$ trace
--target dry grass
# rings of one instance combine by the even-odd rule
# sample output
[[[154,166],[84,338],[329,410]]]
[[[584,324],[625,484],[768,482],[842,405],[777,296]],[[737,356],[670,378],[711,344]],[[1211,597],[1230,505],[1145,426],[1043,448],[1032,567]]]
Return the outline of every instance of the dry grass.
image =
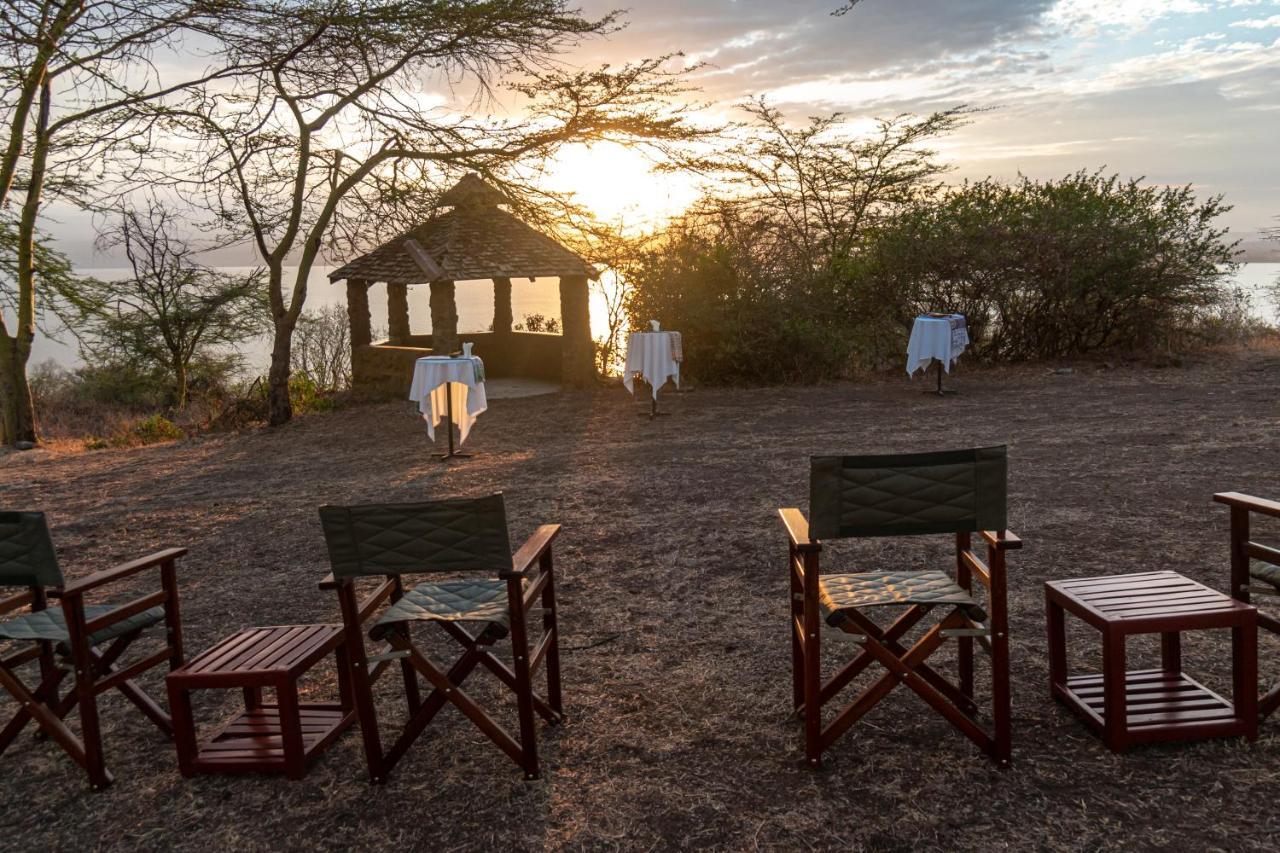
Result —
[[[171,747],[118,696],[103,701],[108,758],[119,782],[97,795],[55,746],[25,737],[1,759],[0,845],[7,848],[368,849],[614,848],[1031,849],[1262,849],[1274,844],[1280,751],[1275,720],[1254,745],[1228,740],[1110,753],[1067,712],[1047,699],[1042,581],[1059,577],[1172,567],[1221,589],[1226,579],[1225,515],[1209,498],[1223,488],[1280,495],[1280,357],[1271,351],[1211,358],[1176,369],[964,371],[952,381],[964,394],[939,401],[896,377],[871,384],[698,392],[663,396],[672,418],[641,420],[619,390],[496,401],[468,443],[476,458],[445,468],[429,457],[422,426],[401,404],[384,404],[301,419],[289,427],[132,450],[0,457],[0,504],[48,510],[65,564],[76,575],[164,544],[191,546],[181,570],[188,645],[196,651],[239,626],[337,619],[335,602],[315,588],[327,565],[314,507],[325,502],[392,500],[505,490],[517,538],[547,520],[566,525],[559,549],[569,725],[544,733],[545,778],[532,785],[456,713],[446,712],[381,788],[366,783],[358,737],[348,734],[299,784],[272,777],[178,777]],[[774,509],[804,501],[808,453],[913,450],[1000,442],[1011,445],[1011,526],[1028,542],[1012,559],[1016,766],[1001,773],[914,696],[899,690],[838,744],[820,773],[802,766],[799,727],[790,719],[784,542]],[[1208,635],[1189,644],[1187,665],[1218,685],[1226,682],[1227,640]],[[850,563],[946,555],[898,543],[884,550],[843,548]],[[206,694],[197,712],[210,722],[230,712],[235,696]],[[1263,645],[1263,677],[1280,677],[1280,644]],[[1078,629],[1071,636],[1085,666],[1096,643]],[[379,702],[390,723],[398,712],[390,678]]]

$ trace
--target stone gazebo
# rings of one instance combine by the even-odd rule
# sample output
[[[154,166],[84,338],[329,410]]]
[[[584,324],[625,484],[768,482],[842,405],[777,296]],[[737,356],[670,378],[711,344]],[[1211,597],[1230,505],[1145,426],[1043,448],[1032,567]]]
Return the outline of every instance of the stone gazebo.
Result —
[[[599,273],[583,259],[502,208],[508,197],[471,173],[442,196],[440,206],[449,209],[330,273],[330,281],[346,280],[351,335],[353,386],[357,391],[408,394],[416,358],[435,353],[447,354],[460,349],[454,282],[492,279],[494,298],[493,331],[465,334],[491,377],[515,376],[557,381],[576,386],[590,384],[596,376],[590,326],[588,281]],[[561,335],[512,331],[512,278],[559,277]],[[412,335],[409,320],[408,286],[420,284],[429,284],[432,335]],[[369,287],[378,282],[386,283],[388,306],[388,341],[373,343],[369,307]]]

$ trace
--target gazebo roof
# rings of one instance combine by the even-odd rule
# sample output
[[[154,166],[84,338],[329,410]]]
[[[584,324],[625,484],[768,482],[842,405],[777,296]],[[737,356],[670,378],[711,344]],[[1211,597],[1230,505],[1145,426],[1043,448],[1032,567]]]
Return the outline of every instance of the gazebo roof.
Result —
[[[506,196],[474,174],[468,174],[441,197],[441,206],[453,207],[340,267],[329,276],[331,281],[350,279],[401,284],[415,284],[436,281],[549,276],[598,276],[598,272],[579,256],[498,206],[509,202]]]

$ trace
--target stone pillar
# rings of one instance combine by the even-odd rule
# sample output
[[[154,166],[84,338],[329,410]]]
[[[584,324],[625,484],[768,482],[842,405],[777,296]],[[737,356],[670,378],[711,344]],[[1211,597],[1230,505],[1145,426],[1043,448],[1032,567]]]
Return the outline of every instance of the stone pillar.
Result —
[[[369,308],[368,291],[371,282],[360,280],[347,280],[346,284],[347,292],[347,305],[350,328],[350,342],[353,350],[357,347],[369,345],[372,341],[371,321]]]
[[[513,319],[512,298],[512,283],[510,278],[502,277],[493,278],[494,298],[494,309],[493,330],[496,335],[509,335],[512,330]]]
[[[435,354],[447,355],[459,349],[460,343],[457,329],[458,319],[455,297],[455,285],[453,281],[437,281],[430,283],[430,304],[433,342],[432,349]]]
[[[408,294],[408,286],[405,284],[387,283],[389,339],[392,344],[407,345],[410,333]]]
[[[562,276],[559,280],[561,311],[561,324],[563,333],[562,354],[562,380],[565,384],[578,387],[586,387],[596,382],[596,371],[594,359],[594,346],[591,338],[589,308],[589,287],[587,276]]]

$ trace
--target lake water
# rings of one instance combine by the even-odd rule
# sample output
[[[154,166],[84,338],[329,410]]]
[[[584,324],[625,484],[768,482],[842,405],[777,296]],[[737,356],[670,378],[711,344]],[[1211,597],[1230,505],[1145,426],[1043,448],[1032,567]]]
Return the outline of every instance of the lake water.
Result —
[[[1271,324],[1280,323],[1280,304],[1275,303],[1270,288],[1280,277],[1280,263],[1249,263],[1239,267],[1235,282],[1249,297],[1253,315]],[[528,315],[538,314],[559,319],[558,279],[552,278],[532,279],[514,279],[512,291],[513,315],[518,324]],[[460,333],[488,331],[493,318],[492,283],[488,281],[458,282],[456,289]],[[332,284],[326,278],[332,267],[317,267],[309,278],[307,309],[313,310],[332,304],[345,304],[345,287],[342,283]],[[62,343],[40,335],[35,342],[32,365],[51,359],[65,367],[81,363],[73,343]],[[409,287],[410,320],[413,333],[430,333],[429,288],[425,286]],[[386,290],[384,285],[374,285],[369,292],[373,328],[385,330],[387,324]],[[269,343],[264,340],[249,345],[244,353],[248,366],[265,371],[269,358]],[[603,297],[592,289],[593,336],[602,337],[608,329],[603,324],[605,313]],[[126,269],[85,269],[84,274],[109,280],[127,275]],[[242,271],[229,267],[226,271]]]

